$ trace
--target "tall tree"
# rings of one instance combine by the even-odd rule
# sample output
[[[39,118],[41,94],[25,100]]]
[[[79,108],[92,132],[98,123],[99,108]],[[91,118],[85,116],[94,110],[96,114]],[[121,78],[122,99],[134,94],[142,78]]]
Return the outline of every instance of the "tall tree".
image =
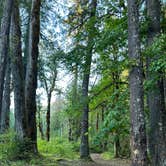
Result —
[[[39,54],[38,47],[40,30],[40,11],[41,1],[39,0],[32,0],[31,14],[30,23],[29,38],[29,42],[28,49],[29,47],[28,53],[27,66],[26,71],[25,90],[25,105],[27,116],[27,131],[28,137],[31,141],[31,151],[37,153],[37,136],[36,117],[36,97],[37,79],[37,75],[38,55]]]
[[[150,152],[152,159],[152,165],[154,166],[158,165],[159,166],[164,166],[166,162],[166,153],[165,148],[166,150],[166,144],[165,129],[166,113],[164,103],[164,90],[163,71],[159,71],[155,72],[151,70],[150,71],[151,65],[152,63],[158,59],[160,55],[153,55],[153,57],[148,56],[147,61],[147,80],[153,82],[152,88],[149,88],[148,93],[148,106],[150,113],[150,129],[149,144]],[[148,46],[151,46],[156,36],[160,34],[160,29],[161,31],[160,24],[160,16],[161,8],[160,1],[158,0],[147,0],[147,13],[149,21],[148,32]]]
[[[90,10],[90,18],[92,22],[88,30],[88,36],[87,47],[87,51],[85,57],[85,61],[83,74],[82,93],[82,108],[83,108],[81,124],[81,138],[80,153],[80,157],[83,159],[90,158],[89,149],[89,141],[88,130],[89,126],[88,122],[89,118],[89,105],[88,96],[89,82],[91,67],[92,57],[94,45],[94,39],[95,21],[97,2],[97,0],[94,0],[90,2],[89,12]]]
[[[50,125],[51,107],[51,103],[52,95],[55,90],[57,76],[58,58],[60,51],[54,47],[53,43],[51,41],[50,43],[46,45],[45,41],[42,41],[40,47],[41,45],[40,49],[41,55],[39,61],[39,78],[42,88],[44,88],[45,92],[46,92],[47,100],[46,118],[46,140],[49,141],[50,139]]]
[[[2,101],[3,96],[4,82],[5,72],[6,68],[6,64],[8,52],[9,46],[9,33],[10,27],[11,13],[13,2],[13,0],[5,0],[3,3],[3,14],[1,22],[1,30],[0,47],[0,120],[1,118]]]
[[[8,55],[7,60],[7,64],[5,78],[4,88],[3,99],[2,107],[1,118],[1,131],[2,133],[7,131],[9,128],[9,122],[10,106],[10,95],[11,85],[10,87],[11,83],[11,70],[10,59]]]
[[[144,110],[144,106],[143,97],[144,99],[143,90],[143,72],[141,58],[140,48],[139,29],[139,4],[137,0],[128,0],[128,40],[129,56],[131,63],[131,67],[129,76],[130,90],[130,101],[131,123],[131,139],[132,161],[132,166],[147,166],[147,162],[146,137],[145,125]]]
[[[15,114],[15,128],[17,135],[18,139],[22,141],[23,139],[26,135],[26,120],[25,107],[25,103],[24,78],[24,72],[22,56],[21,43],[21,36],[20,21],[19,6],[19,2],[16,0],[14,2],[12,13],[11,22],[11,62],[13,79],[14,93]]]

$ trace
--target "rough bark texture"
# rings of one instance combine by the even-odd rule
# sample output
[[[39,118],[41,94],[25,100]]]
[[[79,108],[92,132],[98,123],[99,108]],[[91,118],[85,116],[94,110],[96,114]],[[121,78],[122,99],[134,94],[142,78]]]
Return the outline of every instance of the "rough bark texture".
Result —
[[[8,55],[7,61],[7,65],[5,77],[4,91],[3,96],[2,110],[1,117],[1,131],[2,133],[6,132],[9,128],[9,122],[10,106],[10,90],[11,74],[11,70],[10,59]]]
[[[166,116],[166,112],[164,104],[164,85],[162,76],[162,71],[158,72],[152,72],[149,70],[151,63],[155,61],[159,55],[154,55],[154,58],[147,57],[147,80],[150,81],[154,81],[153,89],[152,87],[148,91],[148,106],[150,113],[150,124],[149,143],[150,153],[152,161],[152,165],[155,166],[162,166],[166,165],[166,135],[165,131],[166,125],[165,127]],[[147,3],[147,14],[149,18],[148,39],[148,45],[150,46],[153,42],[155,37],[160,34],[160,11],[161,9],[159,0],[148,0]],[[156,76],[158,76],[157,78],[156,80]]]
[[[23,59],[24,73],[24,78],[26,76],[26,72],[27,60],[28,56],[29,52],[28,54],[29,44],[29,33],[30,19],[31,9],[31,5],[27,5],[26,10],[26,11],[28,15],[27,18],[28,16],[27,24],[26,22],[27,26],[26,24],[26,30],[24,38],[24,50],[23,48],[24,55]]]
[[[31,141],[31,148],[32,152],[37,153],[37,136],[36,117],[36,98],[37,78],[37,74],[38,54],[39,54],[38,47],[39,40],[40,26],[40,9],[41,1],[39,0],[32,0],[31,16],[30,21],[29,40],[29,46],[27,63],[26,74],[25,93],[25,104],[27,116],[27,131],[28,137]]]
[[[147,166],[147,160],[146,139],[145,122],[144,113],[143,92],[143,74],[142,67],[140,50],[139,29],[139,14],[138,5],[139,5],[137,0],[128,0],[128,35],[129,53],[129,57],[131,61],[131,68],[129,76],[130,88],[130,102],[131,122],[131,140],[132,160],[132,166]]]
[[[1,33],[0,42],[0,119],[1,121],[1,116],[2,102],[3,94],[4,84],[4,80],[6,67],[6,63],[7,57],[9,46],[9,33],[10,27],[11,13],[13,2],[13,0],[4,0],[3,5],[3,14],[1,22],[1,30],[0,35]]]
[[[40,101],[39,99],[38,110],[37,108],[38,120],[38,126],[41,137],[42,140],[44,140],[44,136],[43,127],[41,114],[42,108]]]
[[[89,122],[88,124],[89,116],[89,110],[88,93],[89,82],[90,72],[92,56],[92,51],[86,58],[86,70],[84,72],[82,88],[82,92],[83,108],[83,113],[81,123],[81,140],[80,153],[80,157],[84,159],[85,158],[90,158],[89,149],[89,141],[88,134]]]
[[[80,153],[80,157],[83,159],[90,158],[89,147],[89,136],[88,132],[89,124],[88,122],[89,118],[89,106],[88,91],[90,74],[91,66],[92,57],[93,49],[93,43],[94,43],[92,35],[93,31],[95,27],[95,22],[94,22],[89,32],[88,40],[87,53],[86,57],[85,58],[85,67],[83,75],[82,92],[82,96],[83,110],[81,124],[81,138]],[[95,17],[96,13],[97,0],[93,0],[90,5],[90,18]]]
[[[18,139],[23,140],[23,139],[26,135],[26,121],[25,106],[25,102],[24,83],[24,74],[22,58],[21,41],[21,33],[20,24],[19,20],[20,20],[18,3],[16,0],[14,3],[13,11],[12,9],[11,28],[11,62],[13,79],[14,95],[15,113],[15,128],[17,135]]]
[[[49,141],[50,141],[50,118],[51,104],[51,94],[52,93],[48,94],[47,99],[48,100],[47,103],[47,109],[46,120],[47,124],[46,135],[46,140]]]

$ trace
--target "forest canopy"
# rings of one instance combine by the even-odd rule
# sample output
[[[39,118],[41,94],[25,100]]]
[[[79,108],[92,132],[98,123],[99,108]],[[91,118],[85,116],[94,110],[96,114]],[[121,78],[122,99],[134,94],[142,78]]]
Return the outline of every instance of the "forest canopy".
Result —
[[[54,0],[0,0],[0,100],[0,165],[5,166],[41,165],[45,166],[53,165],[114,166],[122,165],[127,166],[166,166],[166,40],[166,0]]]

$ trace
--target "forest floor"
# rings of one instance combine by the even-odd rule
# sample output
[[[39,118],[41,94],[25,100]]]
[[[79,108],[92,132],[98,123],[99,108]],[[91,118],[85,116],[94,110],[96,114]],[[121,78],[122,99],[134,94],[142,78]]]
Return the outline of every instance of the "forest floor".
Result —
[[[130,160],[123,159],[119,159],[105,160],[102,158],[100,154],[94,153],[92,155],[91,153],[91,157],[93,161],[94,162],[84,162],[80,160],[70,161],[60,161],[59,163],[60,165],[58,166],[130,166]]]
[[[59,159],[54,155],[42,157],[39,156],[39,157],[34,158],[30,161],[21,160],[13,161],[3,161],[5,162],[0,161],[0,166],[130,166],[130,160],[117,158],[118,159],[104,160],[101,156],[101,154],[94,153],[90,155],[93,161],[83,161],[78,159],[76,160],[70,160],[61,158]]]

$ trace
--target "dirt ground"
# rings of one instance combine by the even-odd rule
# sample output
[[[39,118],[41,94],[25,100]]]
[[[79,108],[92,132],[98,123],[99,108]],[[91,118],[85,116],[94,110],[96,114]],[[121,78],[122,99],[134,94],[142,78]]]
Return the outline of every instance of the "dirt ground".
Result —
[[[106,160],[102,159],[101,155],[99,154],[91,154],[91,159],[92,157],[93,162],[84,162],[80,160],[74,161],[61,161],[59,162],[59,166],[130,166],[130,160],[122,159],[118,159]]]

